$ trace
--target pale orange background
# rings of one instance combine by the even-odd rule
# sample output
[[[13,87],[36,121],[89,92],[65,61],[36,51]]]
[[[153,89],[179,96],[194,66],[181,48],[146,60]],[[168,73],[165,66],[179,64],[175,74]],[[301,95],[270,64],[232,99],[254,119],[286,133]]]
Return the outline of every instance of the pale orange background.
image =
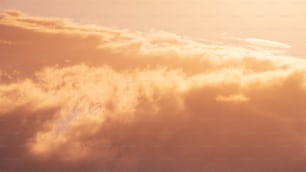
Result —
[[[306,0],[202,0],[102,0],[19,0],[1,0],[0,5],[0,9],[17,9],[33,15],[52,17],[62,17],[71,18],[82,23],[86,23],[117,27],[132,30],[146,31],[152,29],[163,30],[191,37],[198,40],[219,40],[227,36],[243,38],[252,37],[277,41],[284,42],[292,46],[290,53],[300,57],[305,57],[306,35]]]

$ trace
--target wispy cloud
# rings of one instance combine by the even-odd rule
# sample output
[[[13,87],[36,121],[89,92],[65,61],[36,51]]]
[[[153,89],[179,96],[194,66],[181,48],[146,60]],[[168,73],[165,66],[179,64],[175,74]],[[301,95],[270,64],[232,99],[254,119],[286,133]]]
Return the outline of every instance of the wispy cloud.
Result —
[[[282,48],[287,49],[291,47],[290,45],[280,42],[268,40],[253,38],[249,38],[245,39],[246,41],[246,42],[257,45],[270,48]]]

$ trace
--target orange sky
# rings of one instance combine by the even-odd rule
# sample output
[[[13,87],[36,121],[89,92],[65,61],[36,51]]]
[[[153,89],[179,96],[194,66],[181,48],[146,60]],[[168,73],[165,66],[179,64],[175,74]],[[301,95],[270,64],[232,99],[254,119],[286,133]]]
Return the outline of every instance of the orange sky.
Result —
[[[108,2],[91,0],[89,5],[82,1],[64,2],[54,1],[1,1],[0,26],[0,171],[15,172],[25,171],[42,172],[65,172],[136,171],[154,172],[158,171],[173,172],[199,171],[208,172],[306,172],[306,122],[305,118],[306,86],[306,59],[300,56],[303,52],[303,10],[305,4],[301,1],[290,2],[246,1],[222,1],[207,3],[191,1],[177,2],[172,1],[136,2],[116,1]],[[266,17],[258,14],[259,9],[266,13]],[[239,11],[239,16],[229,15]]]
[[[106,26],[110,26],[132,30],[140,30],[145,31],[153,29],[168,31],[191,37],[200,40],[219,40],[227,36],[231,36],[241,38],[253,37],[283,42],[292,45],[291,53],[301,57],[305,57],[306,35],[306,2],[302,0],[234,0],[215,0],[211,1],[189,0],[121,0],[114,0],[110,1],[100,0],[49,0],[45,1],[37,0],[1,0],[0,5],[0,9],[18,9],[30,14],[49,17],[60,17],[71,18],[79,22]]]

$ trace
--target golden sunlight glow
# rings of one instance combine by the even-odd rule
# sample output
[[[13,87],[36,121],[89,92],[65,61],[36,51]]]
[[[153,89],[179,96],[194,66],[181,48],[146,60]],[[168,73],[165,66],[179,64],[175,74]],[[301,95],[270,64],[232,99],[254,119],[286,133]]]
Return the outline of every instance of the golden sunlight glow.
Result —
[[[155,171],[252,172],[304,172],[306,161],[305,136],[306,69],[305,50],[306,35],[304,23],[306,3],[299,1],[240,1],[236,0],[214,1],[133,0],[129,1],[118,0],[112,1],[85,0],[74,1],[4,0],[0,5],[0,99],[0,171],[14,172],[25,171],[87,172],[108,171],[140,171],[151,172]]]

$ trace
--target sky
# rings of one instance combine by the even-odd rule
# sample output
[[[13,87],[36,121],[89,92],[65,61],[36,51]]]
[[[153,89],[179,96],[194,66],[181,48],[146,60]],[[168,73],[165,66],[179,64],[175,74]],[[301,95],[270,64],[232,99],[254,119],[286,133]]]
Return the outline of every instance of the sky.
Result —
[[[13,172],[27,171],[38,172],[55,172],[140,171],[154,172],[159,171],[171,172],[192,171],[215,172],[306,172],[306,122],[305,118],[306,86],[306,60],[304,56],[305,32],[305,25],[304,21],[306,1],[238,1],[234,0],[222,1],[119,1],[70,1],[0,0],[0,171]]]
[[[216,41],[229,37],[235,37],[244,38],[253,37],[283,42],[291,45],[292,49],[291,53],[301,57],[305,57],[306,35],[305,36],[306,24],[305,20],[306,12],[306,2],[303,0],[246,0],[214,0],[210,1],[192,0],[114,0],[110,1],[104,0],[49,0],[45,1],[37,0],[1,0],[0,5],[0,9],[18,9],[27,13],[38,16],[70,18],[78,22],[86,24],[96,24],[111,27],[122,28],[137,31],[147,31],[153,29],[166,31],[190,37],[194,39]]]

